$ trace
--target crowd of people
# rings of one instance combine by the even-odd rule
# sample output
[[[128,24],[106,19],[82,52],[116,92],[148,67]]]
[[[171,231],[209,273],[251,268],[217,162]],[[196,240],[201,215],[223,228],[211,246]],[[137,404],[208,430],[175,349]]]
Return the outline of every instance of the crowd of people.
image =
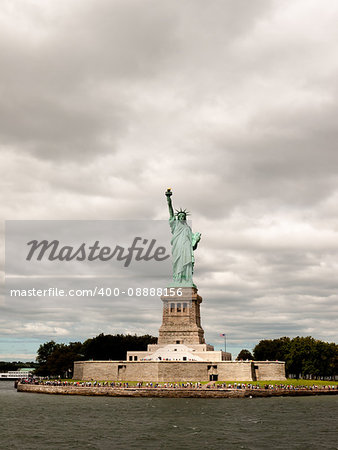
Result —
[[[120,389],[136,388],[141,389],[154,389],[158,388],[171,389],[213,389],[234,390],[238,389],[251,390],[308,390],[312,391],[321,390],[338,390],[338,385],[329,384],[325,385],[308,385],[278,384],[267,384],[261,385],[258,383],[218,383],[212,382],[205,384],[198,382],[187,382],[175,383],[165,382],[161,383],[145,382],[139,382],[131,384],[127,382],[122,382],[98,381],[94,380],[88,381],[72,381],[55,379],[53,380],[46,379],[28,378],[26,379],[22,379],[18,382],[25,384],[30,384],[52,386],[64,386],[87,387],[108,387]]]

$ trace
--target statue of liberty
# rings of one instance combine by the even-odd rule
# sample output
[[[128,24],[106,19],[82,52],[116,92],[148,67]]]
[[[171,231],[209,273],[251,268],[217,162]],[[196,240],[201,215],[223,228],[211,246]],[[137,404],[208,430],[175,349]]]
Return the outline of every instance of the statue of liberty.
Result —
[[[186,210],[176,210],[176,214],[174,214],[171,198],[172,192],[169,188],[165,193],[167,200],[170,215],[169,222],[171,230],[173,236],[171,240],[173,265],[173,285],[176,287],[196,287],[192,279],[194,264],[194,253],[201,238],[201,233],[193,233],[186,220],[188,213]]]

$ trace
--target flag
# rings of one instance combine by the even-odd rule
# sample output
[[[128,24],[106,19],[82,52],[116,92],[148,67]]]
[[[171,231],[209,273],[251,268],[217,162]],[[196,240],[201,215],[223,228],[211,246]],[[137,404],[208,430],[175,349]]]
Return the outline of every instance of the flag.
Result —
[[[219,335],[222,337],[225,337],[227,335],[224,333]]]

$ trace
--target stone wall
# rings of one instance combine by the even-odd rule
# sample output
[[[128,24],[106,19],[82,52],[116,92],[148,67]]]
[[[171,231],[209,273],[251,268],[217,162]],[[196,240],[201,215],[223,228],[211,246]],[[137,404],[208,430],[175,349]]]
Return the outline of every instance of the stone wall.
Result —
[[[199,380],[203,381],[207,380],[207,371],[205,362],[196,362],[198,361],[190,362],[176,362],[164,361],[163,364],[160,362],[156,363],[159,365],[158,370],[158,381],[171,381],[171,380],[176,382],[199,381]]]
[[[218,381],[224,381],[228,380],[231,381],[254,381],[252,362],[239,362],[225,361],[223,362],[218,362],[217,365]]]
[[[74,363],[74,379],[89,380],[139,381],[145,381],[161,382],[168,381],[177,382],[218,380],[219,381],[245,381],[268,380],[285,380],[285,364],[282,362],[257,362],[245,361],[241,362],[229,361],[186,361],[182,362],[170,361],[83,361]]]
[[[74,363],[73,379],[88,380],[94,379],[107,380],[117,380],[118,373],[117,372],[117,366],[116,362],[108,361],[80,361]]]
[[[19,384],[17,388],[18,392],[25,392],[47,394],[72,395],[95,396],[133,397],[147,397],[194,398],[239,398],[247,397],[251,395],[248,390],[239,390],[195,389],[162,389],[158,388],[152,389],[123,388],[101,387],[64,386],[51,386],[41,385]],[[263,392],[263,396],[268,396],[267,393]],[[254,396],[256,391],[249,391],[254,392]]]
[[[74,386],[52,386],[40,385],[18,384],[17,390],[20,392],[25,392],[47,394],[72,395],[97,396],[134,397],[159,397],[182,398],[233,398],[256,397],[287,396],[333,395],[338,395],[338,390],[326,390],[322,389],[316,390],[288,390],[236,389],[231,390],[225,389],[172,389],[156,388],[152,389],[144,388],[139,389],[135,388],[90,387]]]
[[[285,380],[285,363],[278,361],[255,361],[254,363],[255,377],[258,381],[263,380]]]

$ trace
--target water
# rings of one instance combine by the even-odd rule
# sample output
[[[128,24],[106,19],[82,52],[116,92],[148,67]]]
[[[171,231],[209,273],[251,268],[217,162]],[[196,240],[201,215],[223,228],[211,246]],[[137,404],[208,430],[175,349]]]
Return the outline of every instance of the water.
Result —
[[[93,449],[227,449],[338,449],[338,396],[322,396],[291,398],[215,399],[162,399],[66,396],[20,393],[13,389],[13,382],[0,380],[0,449]]]

